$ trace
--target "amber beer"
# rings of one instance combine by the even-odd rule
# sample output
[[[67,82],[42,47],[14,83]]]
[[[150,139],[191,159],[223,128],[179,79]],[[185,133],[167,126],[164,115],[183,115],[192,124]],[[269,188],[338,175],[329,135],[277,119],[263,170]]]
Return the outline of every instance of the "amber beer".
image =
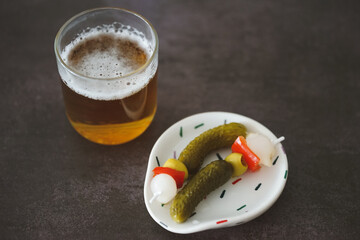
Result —
[[[81,32],[64,46],[59,54],[61,59],[58,63],[65,106],[67,116],[71,124],[78,133],[89,140],[100,144],[113,145],[127,142],[137,137],[145,131],[153,120],[156,111],[157,101],[157,44],[152,44],[140,30],[116,21],[115,23],[99,25]]]

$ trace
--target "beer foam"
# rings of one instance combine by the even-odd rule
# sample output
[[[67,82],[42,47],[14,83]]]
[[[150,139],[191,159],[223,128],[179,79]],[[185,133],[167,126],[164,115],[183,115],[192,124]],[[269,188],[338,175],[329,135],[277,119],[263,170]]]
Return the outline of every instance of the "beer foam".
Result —
[[[74,91],[82,95],[93,99],[106,100],[122,99],[139,91],[147,85],[156,72],[157,66],[157,52],[154,60],[145,68],[133,74],[128,75],[143,66],[153,53],[154,50],[149,41],[145,37],[143,33],[132,27],[116,23],[100,26],[93,28],[87,28],[82,32],[70,43],[65,47],[60,56],[65,64],[71,69],[78,74],[73,74],[63,69],[60,73],[63,82]]]

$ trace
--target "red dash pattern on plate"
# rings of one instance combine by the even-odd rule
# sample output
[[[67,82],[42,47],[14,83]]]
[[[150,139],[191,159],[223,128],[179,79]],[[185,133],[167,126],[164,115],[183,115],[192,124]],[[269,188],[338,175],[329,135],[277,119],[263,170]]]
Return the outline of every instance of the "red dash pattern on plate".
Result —
[[[219,224],[227,222],[229,220],[220,220],[222,221],[217,221],[216,224]]]

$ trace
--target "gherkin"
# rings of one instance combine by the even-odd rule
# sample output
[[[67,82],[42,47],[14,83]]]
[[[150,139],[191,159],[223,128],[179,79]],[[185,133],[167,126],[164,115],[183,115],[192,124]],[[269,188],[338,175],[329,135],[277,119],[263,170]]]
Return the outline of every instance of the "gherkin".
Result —
[[[170,214],[173,220],[178,223],[182,223],[188,219],[194,211],[197,205],[210,193],[228,181],[231,177],[233,172],[233,168],[231,164],[223,160],[217,160],[212,162],[202,169],[195,175],[190,179],[186,186],[178,192],[174,199],[170,208]]]
[[[219,148],[227,147],[231,147],[234,142],[238,136],[242,136],[246,137],[246,127],[239,123],[230,123],[228,124],[224,124],[206,131],[191,141],[181,153],[178,160],[184,163],[187,168],[190,176],[191,175],[195,174],[200,168],[203,163],[204,159],[208,153]]]

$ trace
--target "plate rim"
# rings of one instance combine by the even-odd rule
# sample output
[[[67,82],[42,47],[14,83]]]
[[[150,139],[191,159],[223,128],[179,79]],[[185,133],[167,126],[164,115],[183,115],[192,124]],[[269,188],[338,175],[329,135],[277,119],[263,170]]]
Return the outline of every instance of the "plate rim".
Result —
[[[278,199],[283,191],[287,181],[288,177],[288,161],[286,153],[283,147],[280,143],[284,159],[283,163],[286,170],[287,176],[278,187],[276,192],[272,195],[271,199],[263,204],[255,210],[250,212],[245,213],[241,215],[228,217],[227,219],[228,221],[224,224],[213,225],[204,223],[200,225],[193,225],[193,227],[185,229],[183,228],[175,229],[171,227],[164,225],[153,212],[148,202],[147,195],[146,197],[147,183],[150,177],[148,173],[152,170],[150,162],[153,161],[154,156],[157,149],[158,149],[158,145],[162,143],[164,138],[166,138],[169,133],[173,132],[173,129],[177,127],[180,123],[188,121],[189,119],[201,117],[203,115],[225,115],[232,116],[236,118],[241,118],[245,120],[253,123],[264,130],[269,134],[276,136],[272,131],[258,121],[246,116],[237,113],[221,111],[208,111],[194,114],[181,119],[177,121],[171,125],[162,133],[153,146],[148,159],[148,164],[146,170],[144,185],[144,201],[148,212],[155,222],[157,222],[160,226],[169,231],[174,233],[187,234],[213,229],[220,228],[229,227],[246,223],[258,217],[271,208]],[[203,132],[207,130],[201,131]],[[241,121],[238,122],[242,123]]]

